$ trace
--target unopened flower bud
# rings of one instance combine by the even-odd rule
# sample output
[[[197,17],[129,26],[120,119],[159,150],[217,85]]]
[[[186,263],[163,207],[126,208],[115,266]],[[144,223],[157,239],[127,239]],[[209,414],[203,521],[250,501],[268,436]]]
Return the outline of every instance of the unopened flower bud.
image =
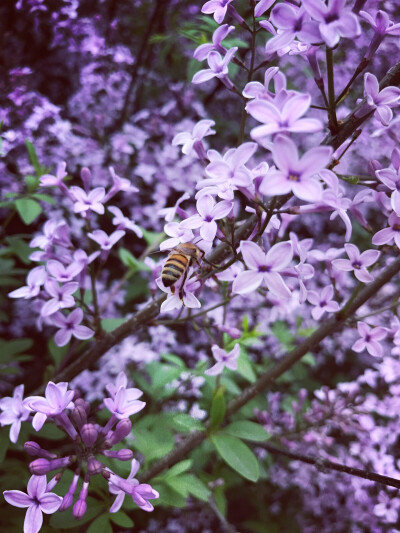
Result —
[[[91,447],[96,441],[98,437],[98,432],[94,426],[93,424],[84,424],[80,430],[80,434],[84,443],[87,447]]]
[[[88,467],[88,473],[91,475],[99,474],[105,468],[104,465],[93,456],[90,456],[87,461]]]
[[[75,519],[80,520],[85,515],[87,508],[87,504],[85,500],[78,499],[74,504],[72,513]]]
[[[103,454],[108,457],[118,459],[122,461],[127,461],[132,459],[133,457],[133,451],[128,449],[123,449],[119,450],[107,450],[103,451]]]
[[[84,406],[79,405],[75,407],[71,413],[71,418],[76,427],[80,428],[85,424],[87,423],[87,414],[85,409]]]
[[[107,439],[110,444],[114,445],[122,440],[130,433],[132,428],[132,424],[130,420],[127,418],[119,421],[112,435]]]
[[[72,505],[74,496],[79,478],[79,473],[76,473],[74,476],[70,486],[68,490],[63,499],[63,501],[60,506],[59,511],[63,511],[70,507]]]
[[[29,469],[33,475],[44,475],[51,471],[68,466],[71,462],[72,456],[68,456],[62,458],[54,459],[50,461],[44,458],[38,459],[29,464]]]
[[[44,458],[49,459],[53,459],[57,457],[56,454],[51,453],[41,448],[40,445],[33,441],[27,441],[24,445],[25,450],[30,456],[35,457],[35,456]]]

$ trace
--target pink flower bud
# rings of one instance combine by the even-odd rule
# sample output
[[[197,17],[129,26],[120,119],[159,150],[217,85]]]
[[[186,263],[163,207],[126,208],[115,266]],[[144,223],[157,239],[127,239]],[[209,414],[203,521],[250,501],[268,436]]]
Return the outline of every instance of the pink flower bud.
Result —
[[[91,447],[96,441],[98,437],[98,432],[94,426],[93,424],[84,424],[80,430],[80,434],[84,443],[87,447]]]
[[[122,440],[130,433],[132,428],[132,424],[130,420],[127,418],[119,421],[116,427],[114,432],[108,440],[112,446],[113,445],[114,445]]]

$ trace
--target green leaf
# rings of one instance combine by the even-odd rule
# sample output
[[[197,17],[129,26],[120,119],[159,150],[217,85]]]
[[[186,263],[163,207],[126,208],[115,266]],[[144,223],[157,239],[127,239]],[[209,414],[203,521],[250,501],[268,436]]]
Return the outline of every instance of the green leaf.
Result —
[[[220,456],[229,466],[243,477],[251,481],[256,482],[259,477],[259,467],[257,459],[251,450],[239,439],[229,435],[217,434],[210,436],[211,440]]]
[[[25,177],[25,181],[27,188],[28,192],[30,193],[34,192],[37,188],[39,183],[39,178],[38,178],[35,176],[30,175],[26,175]]]
[[[151,232],[142,228],[141,229],[143,233],[143,237],[148,245],[150,246],[154,246],[159,244],[164,238],[164,233],[161,233]]]
[[[222,386],[218,388],[213,397],[210,413],[210,431],[212,432],[219,428],[224,418],[226,410],[226,404],[224,394],[226,387]]]
[[[151,271],[150,267],[149,267],[142,261],[137,260],[130,251],[122,247],[120,247],[118,251],[121,260],[123,264],[125,264],[128,268],[134,272],[143,271]]]
[[[47,194],[43,193],[35,193],[31,195],[33,196],[32,197],[38,200],[48,203],[52,205],[56,205],[56,200],[51,196]]]
[[[196,430],[203,430],[204,427],[201,421],[197,419],[192,417],[188,414],[184,413],[177,413],[172,416],[169,424],[172,428],[182,432],[188,432]]]
[[[10,444],[9,435],[9,428],[7,427],[1,427],[0,430],[0,464],[2,463],[6,455],[6,453]]]
[[[127,321],[126,320],[125,318],[107,318],[101,320],[101,325],[103,330],[108,333],[114,330]]]
[[[32,248],[30,248],[27,242],[19,237],[15,236],[8,236],[5,240],[10,247],[12,251],[21,261],[27,265],[31,263],[29,257],[32,252]],[[15,275],[15,269],[13,273]]]
[[[233,436],[247,440],[258,442],[264,441],[270,438],[270,435],[261,425],[251,421],[245,420],[239,420],[241,421],[236,421],[230,424],[224,428],[223,432]]]
[[[256,380],[256,375],[254,371],[247,352],[241,345],[240,355],[238,359],[238,363],[237,368],[238,373],[242,375],[245,379],[251,383],[254,383]]]
[[[173,354],[168,353],[164,353],[160,355],[161,359],[163,359],[183,369],[186,368],[185,362],[179,357]]]
[[[18,212],[22,220],[26,225],[30,225],[42,212],[42,208],[37,201],[30,198],[21,198],[16,200],[15,204]]]
[[[190,459],[186,459],[176,464],[169,469],[163,477],[164,480],[169,479],[173,477],[175,477],[191,468],[192,464],[192,460]]]
[[[198,499],[205,502],[209,501],[211,494],[210,490],[202,481],[192,474],[188,474],[180,475],[180,482],[185,485],[186,485],[188,492]]]
[[[26,338],[19,339],[15,339],[8,341],[0,340],[0,352],[4,353],[5,350],[8,355],[12,356],[23,353],[30,348],[33,344],[32,339]]]
[[[51,338],[48,343],[49,352],[57,366],[58,366],[66,355],[69,349],[68,345],[61,347],[57,346],[55,343],[53,338]]]
[[[163,484],[161,490],[159,490],[160,496],[159,503],[162,504],[171,506],[176,507],[184,507],[186,504],[186,498],[181,495],[177,491],[167,484]]]
[[[123,528],[131,528],[134,526],[134,522],[132,520],[127,514],[122,511],[120,511],[116,513],[110,513],[109,518],[110,520],[119,526]]]
[[[73,529],[77,527],[77,525],[81,526],[86,523],[92,520],[99,513],[104,511],[104,503],[102,503],[89,496],[87,499],[87,510],[85,514],[82,519],[78,523],[72,515],[72,507],[71,507],[65,511],[56,513],[51,516],[50,520],[50,524],[52,528],[56,531],[60,531],[64,529]]]
[[[86,533],[113,533],[113,529],[109,521],[109,516],[105,514],[102,514],[94,520],[86,531],[88,532]]]
[[[132,444],[133,446],[145,456],[148,461],[161,458],[171,451],[174,447],[174,441],[172,433],[166,425],[161,423],[159,418],[159,422],[149,429],[141,428],[138,423],[135,428],[135,439]]]
[[[41,174],[41,166],[39,163],[35,148],[33,144],[30,141],[26,140],[25,142],[27,149],[30,161],[35,170],[36,173],[39,177]]]

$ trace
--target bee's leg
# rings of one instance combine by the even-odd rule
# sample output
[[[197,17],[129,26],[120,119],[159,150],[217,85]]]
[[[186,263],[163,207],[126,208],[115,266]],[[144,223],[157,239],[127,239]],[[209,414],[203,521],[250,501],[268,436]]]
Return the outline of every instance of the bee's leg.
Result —
[[[187,277],[189,268],[187,268],[184,273],[181,284],[179,290],[179,297],[183,305],[184,306],[185,306],[183,298],[184,292],[184,287]]]
[[[175,293],[175,286],[174,284],[170,287],[171,293],[172,294],[174,295]]]

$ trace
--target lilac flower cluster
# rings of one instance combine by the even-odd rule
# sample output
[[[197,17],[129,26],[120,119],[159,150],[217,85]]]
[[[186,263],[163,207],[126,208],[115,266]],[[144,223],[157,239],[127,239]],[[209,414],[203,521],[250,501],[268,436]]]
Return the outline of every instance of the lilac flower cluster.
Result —
[[[111,450],[114,446],[120,443],[131,433],[132,425],[129,417],[144,409],[145,403],[139,400],[143,393],[139,389],[127,387],[127,377],[122,371],[114,383],[110,383],[106,386],[109,397],[104,398],[104,406],[112,414],[107,423],[103,426],[91,421],[93,417],[89,403],[76,396],[75,390],[68,390],[68,383],[48,383],[44,397],[32,396],[22,399],[23,391],[20,387],[12,398],[2,398],[0,407],[2,411],[0,422],[3,426],[11,423],[10,436],[13,443],[17,440],[21,423],[33,415],[32,424],[36,431],[40,431],[46,421],[50,420],[65,432],[71,442],[69,451],[64,451],[62,456],[48,451],[34,441],[25,442],[24,448],[29,455],[36,458],[30,463],[29,468],[32,475],[27,485],[27,494],[18,490],[8,490],[3,493],[7,502],[17,507],[27,508],[24,525],[24,532],[37,533],[41,528],[43,520],[42,513],[49,514],[66,510],[73,505],[73,516],[79,520],[85,515],[87,508],[86,502],[91,479],[97,475],[102,475],[108,482],[110,493],[117,496],[110,508],[111,513],[117,512],[122,506],[125,495],[131,496],[136,505],[149,512],[154,509],[149,501],[160,496],[149,484],[140,484],[134,477],[140,466],[131,450],[122,448]],[[99,456],[132,462],[130,475],[125,479],[120,477],[98,459]],[[66,469],[72,470],[74,474],[72,482],[66,494],[62,497],[49,491],[57,485]],[[74,503],[80,476],[84,480],[78,496]],[[61,473],[55,475],[47,483],[47,474],[62,469]]]

